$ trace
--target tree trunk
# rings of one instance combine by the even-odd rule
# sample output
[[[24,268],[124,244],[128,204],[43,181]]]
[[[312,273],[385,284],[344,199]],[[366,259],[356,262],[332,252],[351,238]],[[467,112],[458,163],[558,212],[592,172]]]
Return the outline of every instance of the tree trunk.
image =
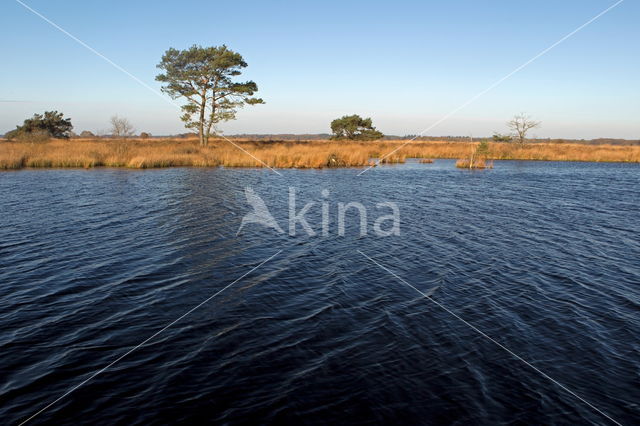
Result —
[[[201,122],[199,125],[199,143],[202,147],[203,146],[205,145],[204,136],[204,132],[203,125]]]
[[[212,124],[212,122],[211,121],[208,125],[205,138],[207,142],[206,142],[208,146],[208,143],[210,135]]]
[[[215,99],[213,99],[211,105],[211,114],[210,119],[207,126],[206,137],[207,145],[210,136],[211,130],[213,124],[215,112]],[[215,91],[214,94],[215,96]]]
[[[211,111],[209,120],[207,124],[206,136],[205,137],[207,145],[209,140],[210,135],[212,126],[215,119],[216,107],[216,98],[217,80],[216,80],[212,89],[211,100]]]
[[[200,105],[199,124],[198,128],[199,132],[199,138],[201,146],[206,146],[208,142],[208,138],[205,139],[204,129],[204,125],[206,108],[206,91],[201,95],[202,101]]]
[[[204,133],[204,109],[201,109],[199,123],[198,130],[199,138],[199,142],[201,146],[205,146]]]

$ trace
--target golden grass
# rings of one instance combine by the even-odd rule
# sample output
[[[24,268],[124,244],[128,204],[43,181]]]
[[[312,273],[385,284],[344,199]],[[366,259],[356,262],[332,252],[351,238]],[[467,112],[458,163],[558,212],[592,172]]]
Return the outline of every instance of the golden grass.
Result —
[[[470,158],[461,159],[457,160],[455,164],[457,168],[476,169],[484,169],[489,168],[489,169],[493,168],[493,161],[486,162],[483,158],[475,159]]]
[[[56,140],[40,143],[0,141],[0,169],[19,169],[25,167],[115,167],[148,168],[185,166],[202,167],[265,167],[261,163],[224,140],[212,140],[209,147],[200,147],[195,139],[157,139],[117,141],[106,139],[74,139],[70,140]],[[240,140],[233,140],[242,148],[271,167],[290,168],[360,167],[369,165],[373,159],[381,157],[399,147],[404,141],[357,142],[333,141],[267,142]],[[522,146],[505,143],[489,143],[490,159],[527,160],[627,162],[640,162],[640,146],[561,144],[533,144]],[[455,159],[467,157],[477,144],[457,142],[413,141],[382,161],[384,163],[403,163],[408,158],[450,158]]]

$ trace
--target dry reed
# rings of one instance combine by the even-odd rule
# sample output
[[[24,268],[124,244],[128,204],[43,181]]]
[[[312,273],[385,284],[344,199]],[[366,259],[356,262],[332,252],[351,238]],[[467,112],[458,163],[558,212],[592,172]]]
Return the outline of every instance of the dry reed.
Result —
[[[260,163],[225,140],[213,140],[208,147],[201,147],[194,139],[156,139],[117,141],[106,139],[74,139],[70,140],[55,140],[39,143],[0,141],[0,169],[19,169],[25,167],[116,167],[147,168],[184,166],[203,167],[265,167]],[[400,146],[404,141],[357,142],[333,141],[266,142],[235,140],[242,148],[271,167],[292,168],[360,167],[369,165],[373,159],[382,157]],[[506,143],[490,143],[490,159],[505,160],[539,160],[625,162],[640,162],[640,146],[561,144],[533,144],[522,146]],[[468,156],[469,151],[475,148],[476,144],[459,142],[431,142],[413,141],[387,157],[383,158],[382,163],[404,163],[407,158],[443,158],[456,159]]]
[[[486,162],[483,158],[474,159],[472,158],[461,159],[457,160],[455,164],[457,168],[476,169],[493,169],[493,161]]]

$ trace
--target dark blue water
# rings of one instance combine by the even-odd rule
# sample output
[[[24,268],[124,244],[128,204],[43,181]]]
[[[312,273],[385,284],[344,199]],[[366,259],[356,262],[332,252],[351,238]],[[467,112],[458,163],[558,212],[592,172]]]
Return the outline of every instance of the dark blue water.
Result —
[[[455,169],[451,160],[383,167],[356,177],[357,170],[281,170],[281,177],[267,170],[200,169],[128,170],[30,170],[0,173],[0,422],[12,425],[28,418],[113,361],[119,361],[32,419],[33,424],[165,424],[169,423],[276,424],[614,424],[603,413],[624,425],[640,421],[640,169],[639,165],[529,162],[499,162],[493,171],[473,172]],[[326,200],[330,208],[330,234],[310,236],[299,227],[294,237],[251,223],[235,236],[243,215],[251,211],[243,190],[248,185],[260,196],[286,232],[288,187],[296,187],[298,210],[305,202]],[[382,237],[373,232],[374,219],[387,212],[374,206],[386,200],[399,204],[402,235]],[[361,236],[354,210],[348,215],[345,236],[337,235],[337,202],[360,201],[369,211],[367,235]],[[142,342],[278,252],[276,256],[141,346]],[[309,224],[320,232],[321,206],[315,205],[307,216]],[[439,284],[430,301],[408,285],[425,292]],[[362,255],[360,251],[399,276],[407,285]]]

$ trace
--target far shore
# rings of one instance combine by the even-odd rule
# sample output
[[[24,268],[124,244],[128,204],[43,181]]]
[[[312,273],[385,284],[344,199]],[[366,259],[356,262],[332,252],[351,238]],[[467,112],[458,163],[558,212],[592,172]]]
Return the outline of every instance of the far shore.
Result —
[[[372,164],[372,158],[383,158],[383,163],[404,163],[408,158],[431,159],[459,159],[469,157],[479,144],[471,142],[425,141],[344,141],[322,140],[296,141],[260,141],[241,139],[232,139],[233,143],[223,139],[212,140],[208,146],[200,146],[197,140],[185,138],[167,139],[162,138],[117,140],[117,139],[90,139],[51,140],[46,142],[23,142],[0,140],[0,169],[45,168],[82,168],[105,167],[148,168],[177,167],[251,167],[301,168],[365,167]],[[521,145],[514,143],[489,143],[488,160],[523,160],[609,162],[640,162],[640,145],[591,145],[572,143],[534,143]]]

